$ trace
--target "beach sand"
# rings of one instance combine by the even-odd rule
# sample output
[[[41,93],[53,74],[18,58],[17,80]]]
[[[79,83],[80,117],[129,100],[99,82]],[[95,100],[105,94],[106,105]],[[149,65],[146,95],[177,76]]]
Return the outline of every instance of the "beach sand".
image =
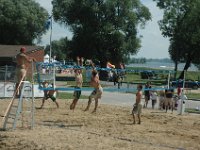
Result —
[[[58,110],[55,105],[51,100],[46,101],[44,109],[35,109],[35,126],[33,130],[28,129],[25,125],[22,129],[20,120],[16,130],[0,131],[0,149],[3,150],[55,150],[102,150],[102,149],[109,150],[130,150],[134,149],[153,150],[187,149],[192,150],[200,149],[200,115],[186,114],[180,116],[175,113],[171,114],[171,112],[165,113],[163,111],[147,109],[143,109],[142,116],[142,125],[133,125],[132,115],[130,115],[131,107],[125,107],[110,105],[100,104],[96,113],[91,113],[94,107],[94,102],[93,102],[89,111],[85,112],[83,111],[87,104],[87,100],[80,100],[75,110],[73,111],[69,110],[69,106],[72,100],[58,100],[60,107]],[[2,119],[10,100],[0,100],[0,116],[1,129],[2,127]],[[42,100],[36,100],[35,103],[36,107],[40,106]]]

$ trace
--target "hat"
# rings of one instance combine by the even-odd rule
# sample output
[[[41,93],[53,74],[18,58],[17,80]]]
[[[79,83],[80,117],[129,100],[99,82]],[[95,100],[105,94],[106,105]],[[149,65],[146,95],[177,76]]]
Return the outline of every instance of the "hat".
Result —
[[[23,46],[20,50],[20,52],[26,52],[26,48],[24,47]]]

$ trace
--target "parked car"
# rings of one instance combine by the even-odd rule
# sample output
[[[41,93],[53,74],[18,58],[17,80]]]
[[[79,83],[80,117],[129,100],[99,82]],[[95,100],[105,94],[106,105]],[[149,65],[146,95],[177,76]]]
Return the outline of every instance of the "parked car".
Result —
[[[198,81],[193,81],[189,80],[191,81],[185,81],[185,86],[184,87],[187,88],[198,89],[200,87],[200,83],[199,85]],[[172,81],[171,84],[173,87],[183,87],[183,84],[184,83],[183,80],[179,80],[175,81]]]
[[[141,75],[141,79],[155,79],[157,76],[155,72],[153,71],[143,71],[139,74]]]

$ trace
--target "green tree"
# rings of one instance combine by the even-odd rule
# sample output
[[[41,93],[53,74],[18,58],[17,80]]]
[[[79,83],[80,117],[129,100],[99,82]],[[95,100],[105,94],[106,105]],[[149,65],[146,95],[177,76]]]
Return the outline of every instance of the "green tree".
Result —
[[[200,15],[199,17],[200,9],[200,1],[198,0],[175,0],[177,1],[171,0],[154,0],[161,9],[164,9],[164,14],[163,19],[159,22],[160,28],[162,32],[163,35],[170,38],[170,42],[171,44],[169,50],[171,57],[174,61],[176,63],[180,62],[181,61],[185,61],[186,63],[184,68],[183,71],[179,77],[179,78],[183,79],[184,73],[189,68],[191,63],[195,63],[196,64],[200,63],[199,57],[200,53],[199,48],[200,37],[199,39],[200,29]]]
[[[4,44],[17,45],[22,44],[31,45],[35,39],[40,39],[42,34],[44,34],[46,29],[45,28],[45,23],[48,17],[48,13],[47,12],[44,8],[40,7],[40,5],[33,0],[0,0],[0,44]]]
[[[61,23],[68,25],[73,33],[73,36],[71,44],[71,48],[73,51],[73,57],[78,55],[87,58],[97,59],[100,60],[102,66],[105,66],[108,60],[115,64],[126,61],[132,54],[136,54],[140,47],[140,39],[137,35],[137,29],[138,25],[144,26],[146,21],[151,19],[149,10],[138,0],[74,0],[66,1],[60,0],[52,0],[53,8],[53,15],[55,20]]]
[[[66,38],[61,38],[60,40],[56,40],[52,41],[52,56],[56,56],[56,60],[61,61],[70,59],[72,56],[72,51],[70,51],[69,47],[69,43],[70,45],[68,38],[67,40],[67,36]],[[48,44],[45,49],[46,54],[49,54],[50,50],[50,46]]]

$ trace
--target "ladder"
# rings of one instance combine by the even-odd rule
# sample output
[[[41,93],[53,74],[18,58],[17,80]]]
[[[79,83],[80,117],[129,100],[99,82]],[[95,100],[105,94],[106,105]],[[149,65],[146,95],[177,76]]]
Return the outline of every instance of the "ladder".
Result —
[[[32,87],[29,81],[21,81],[17,89],[19,89],[22,84],[22,87],[19,99],[17,98],[16,97],[16,92],[15,92],[11,101],[4,116],[3,121],[3,129],[6,130],[7,128],[16,129],[17,123],[19,121],[23,122],[22,123],[22,127],[24,127],[25,122],[26,123],[28,127],[32,129],[34,126],[34,108],[35,110],[34,101],[34,92],[33,90],[34,88],[32,83]],[[27,91],[27,87],[29,88]],[[26,92],[29,91],[31,92]],[[31,98],[32,96],[32,100]],[[9,124],[9,127],[8,126]]]

